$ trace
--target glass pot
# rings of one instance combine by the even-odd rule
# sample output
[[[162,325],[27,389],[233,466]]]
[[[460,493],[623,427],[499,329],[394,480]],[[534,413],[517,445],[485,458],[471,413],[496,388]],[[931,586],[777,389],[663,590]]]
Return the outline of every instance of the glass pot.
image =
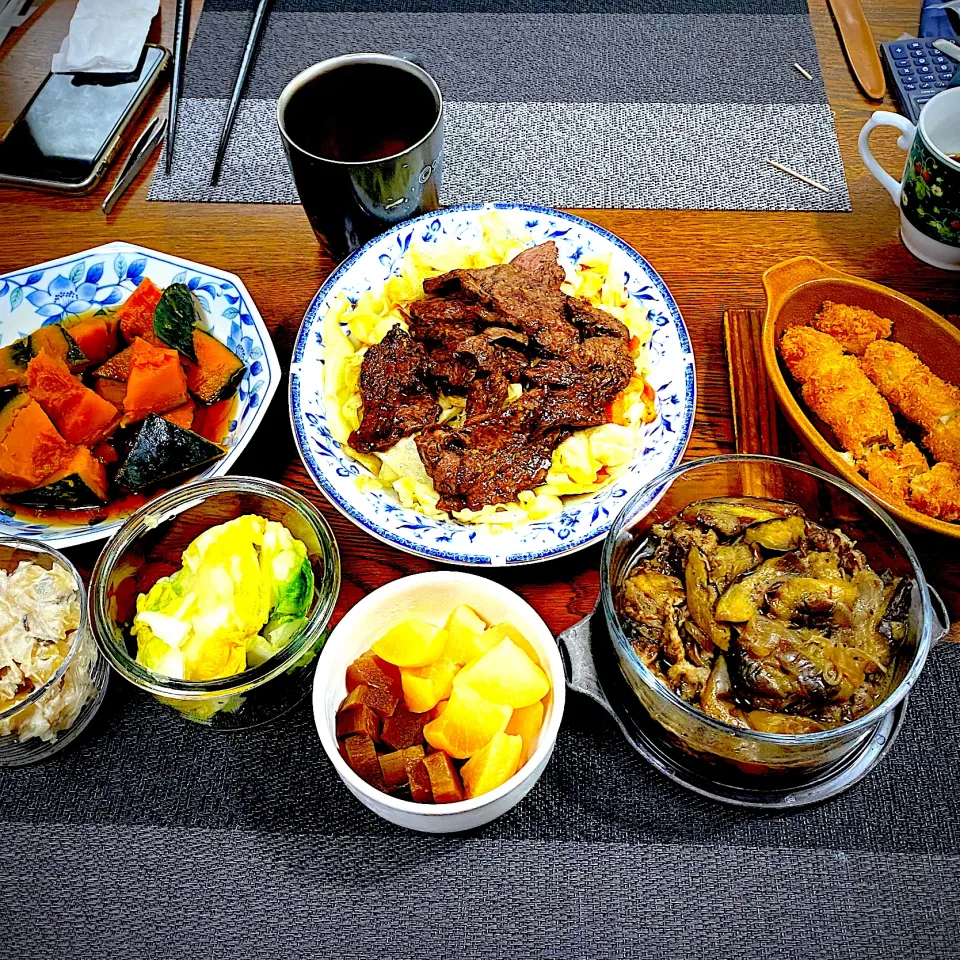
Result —
[[[730,455],[689,462],[658,477],[628,500],[617,517],[604,544],[601,571],[601,605],[616,664],[626,682],[627,696],[634,696],[670,747],[707,764],[706,778],[770,780],[778,775],[825,776],[871,740],[881,728],[890,731],[882,736],[892,740],[891,714],[903,705],[922,668],[932,644],[947,630],[936,616],[931,592],[912,547],[889,514],[849,484],[814,467],[766,456]],[[734,727],[707,715],[675,694],[639,659],[614,605],[621,583],[635,563],[652,526],[677,514],[690,502],[706,497],[756,496],[793,501],[803,508],[808,517],[831,529],[839,527],[855,540],[876,572],[887,570],[910,581],[910,602],[906,637],[902,642],[889,695],[864,716],[837,728],[801,735],[769,733]]]
[[[148,503],[129,518],[103,551],[91,578],[91,610],[96,641],[114,669],[140,689],[151,694],[185,718],[218,729],[243,729],[271,720],[295,706],[309,691],[313,661],[329,634],[328,625],[340,589],[341,569],[337,543],[325,519],[308,500],[285,486],[258,478],[230,476],[200,481],[168,492]],[[315,577],[315,595],[304,626],[271,658],[236,675],[213,680],[188,681],[157,674],[136,662],[136,641],[130,631],[137,596],[147,591],[161,576],[169,575],[181,566],[181,554],[194,539],[209,528],[245,514],[254,514],[284,524],[293,536],[305,544]]]

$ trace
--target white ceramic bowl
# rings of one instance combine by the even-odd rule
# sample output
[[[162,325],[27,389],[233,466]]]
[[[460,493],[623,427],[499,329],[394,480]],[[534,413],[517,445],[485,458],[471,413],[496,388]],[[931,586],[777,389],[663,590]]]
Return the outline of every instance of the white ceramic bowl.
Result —
[[[313,692],[314,717],[323,748],[344,784],[366,807],[391,822],[407,828],[430,833],[447,833],[472,829],[492,821],[515,806],[530,791],[544,771],[554,748],[565,704],[565,676],[559,649],[547,625],[526,601],[500,584],[479,576],[454,572],[429,572],[401,578],[369,594],[348,612],[330,635],[318,659]],[[475,798],[448,804],[421,804],[384,794],[365,782],[348,766],[339,753],[335,732],[335,712],[346,694],[345,673],[349,664],[366,650],[391,626],[411,616],[442,624],[452,609],[460,603],[467,603],[490,623],[508,620],[520,630],[536,650],[551,681],[552,692],[537,743],[529,759],[512,778],[494,790]]]

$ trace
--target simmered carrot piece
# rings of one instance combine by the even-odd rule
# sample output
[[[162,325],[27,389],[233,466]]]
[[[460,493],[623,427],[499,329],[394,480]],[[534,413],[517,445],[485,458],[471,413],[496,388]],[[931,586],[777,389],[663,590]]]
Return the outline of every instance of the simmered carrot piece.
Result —
[[[128,343],[132,343],[135,337],[140,337],[152,343],[160,343],[159,339],[154,332],[153,322],[155,309],[163,293],[150,279],[145,277],[125,302],[115,311],[115,317],[119,318],[122,335]]]
[[[28,368],[27,388],[30,396],[40,404],[67,443],[93,445],[109,436],[116,427],[120,417],[116,408],[109,402],[85,386],[71,374],[65,363],[42,352],[32,359]]]
[[[126,394],[124,401],[124,425],[142,420],[150,413],[163,414],[187,403],[188,395],[185,375],[177,351],[153,345],[138,336],[134,341]]]

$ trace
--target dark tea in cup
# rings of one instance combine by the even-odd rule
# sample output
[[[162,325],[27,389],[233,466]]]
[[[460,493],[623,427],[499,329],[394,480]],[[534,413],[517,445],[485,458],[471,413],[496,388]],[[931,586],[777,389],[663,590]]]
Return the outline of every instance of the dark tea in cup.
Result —
[[[434,80],[419,65],[397,55],[359,54],[334,58],[307,69],[287,85],[278,102],[278,123],[300,198],[312,226],[322,244],[337,261],[398,221],[439,208],[439,181],[442,158],[442,97]]]

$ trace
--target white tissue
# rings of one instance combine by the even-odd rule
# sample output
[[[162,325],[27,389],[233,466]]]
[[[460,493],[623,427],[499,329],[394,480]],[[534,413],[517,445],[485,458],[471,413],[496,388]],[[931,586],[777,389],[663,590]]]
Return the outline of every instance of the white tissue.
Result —
[[[133,71],[139,62],[150,24],[158,9],[159,0],[80,0],[71,21],[68,35],[52,60],[52,70],[56,73],[90,72],[95,73],[125,73]]]

